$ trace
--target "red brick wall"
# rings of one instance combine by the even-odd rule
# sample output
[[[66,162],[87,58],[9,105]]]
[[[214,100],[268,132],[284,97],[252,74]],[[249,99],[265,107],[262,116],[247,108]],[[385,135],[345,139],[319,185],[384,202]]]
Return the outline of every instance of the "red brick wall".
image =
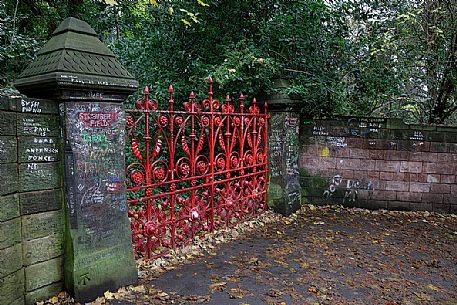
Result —
[[[347,205],[371,208],[379,208],[409,210],[424,210],[457,213],[457,127],[407,125],[395,119],[341,117],[328,120],[301,120],[300,139],[300,155],[301,185],[305,201],[322,203],[330,201]]]

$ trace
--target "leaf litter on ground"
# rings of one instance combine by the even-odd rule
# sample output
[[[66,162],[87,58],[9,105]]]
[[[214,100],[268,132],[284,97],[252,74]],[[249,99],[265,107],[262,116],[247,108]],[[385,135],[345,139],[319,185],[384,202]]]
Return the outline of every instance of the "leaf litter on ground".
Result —
[[[98,305],[109,304],[109,300],[115,299],[138,302],[138,294],[148,298],[175,303],[186,302],[196,304],[204,303],[210,300],[210,295],[194,296],[179,296],[156,289],[151,286],[145,288],[144,282],[160,275],[207,253],[212,256],[217,255],[217,245],[241,238],[253,231],[258,230],[270,224],[283,224],[287,226],[296,224],[299,216],[306,215],[310,212],[323,211],[321,212],[331,211],[338,212],[345,211],[351,215],[370,215],[374,216],[383,215],[395,217],[402,215],[407,223],[413,223],[422,222],[423,224],[436,226],[443,225],[442,222],[437,223],[437,219],[456,219],[457,215],[451,214],[442,214],[425,211],[409,211],[371,210],[359,208],[348,208],[341,205],[325,205],[319,206],[307,204],[287,218],[269,211],[267,211],[255,218],[230,228],[225,228],[212,232],[199,235],[195,237],[192,244],[172,251],[163,257],[153,260],[137,260],[140,285],[123,287],[114,292],[107,291],[93,302],[87,304]],[[62,292],[46,301],[37,302],[36,305],[84,305],[75,302],[67,292]],[[243,298],[251,292],[238,288],[231,288],[226,291],[231,298]],[[225,291],[227,282],[219,282],[211,283],[208,288],[209,292]],[[314,225],[324,225],[327,223],[317,216],[303,218]],[[429,300],[430,296],[422,292],[413,292],[419,300]],[[309,269],[311,261],[300,261],[299,267],[303,269]],[[429,283],[425,288],[433,293],[441,289]],[[319,295],[319,289],[311,285],[308,290],[312,294]],[[239,282],[238,277],[225,276],[225,280],[229,282]],[[248,264],[259,265],[258,259],[254,257],[248,260]],[[283,238],[284,232],[277,229],[278,238]],[[281,295],[274,290],[270,291],[272,297]],[[288,265],[282,260],[274,261],[283,266]],[[372,239],[371,244],[382,244],[376,239]],[[382,236],[387,237],[392,233],[384,232]],[[333,242],[332,238],[325,237],[328,242]],[[283,251],[279,250],[282,255],[290,251]],[[457,230],[451,233],[457,236]],[[355,238],[348,234],[346,238]],[[336,230],[336,234],[341,233]]]

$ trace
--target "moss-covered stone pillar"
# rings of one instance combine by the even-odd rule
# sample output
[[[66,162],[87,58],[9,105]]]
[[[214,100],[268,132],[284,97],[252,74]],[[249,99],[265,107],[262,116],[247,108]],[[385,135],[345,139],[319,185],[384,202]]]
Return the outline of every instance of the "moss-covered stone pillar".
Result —
[[[87,23],[74,18],[68,18],[62,22],[46,45],[39,52],[37,58],[20,76],[15,85],[23,93],[29,96],[52,99],[59,104],[64,145],[64,167],[66,203],[65,218],[66,222],[64,269],[65,286],[78,302],[82,303],[90,301],[101,295],[107,290],[115,290],[121,286],[134,283],[137,279],[137,271],[133,255],[130,225],[128,219],[125,186],[124,136],[125,118],[122,103],[137,87],[137,83],[130,73],[125,70],[110,51],[98,40],[97,35]]]
[[[299,124],[300,118],[299,109],[297,101],[292,99],[286,94],[281,92],[272,96],[268,99],[269,113],[270,117],[269,124],[269,181],[268,196],[267,200],[269,205],[273,210],[286,216],[297,210],[300,206],[300,190],[298,161],[299,153]],[[287,85],[287,83],[281,80],[276,82],[276,87],[282,92]]]

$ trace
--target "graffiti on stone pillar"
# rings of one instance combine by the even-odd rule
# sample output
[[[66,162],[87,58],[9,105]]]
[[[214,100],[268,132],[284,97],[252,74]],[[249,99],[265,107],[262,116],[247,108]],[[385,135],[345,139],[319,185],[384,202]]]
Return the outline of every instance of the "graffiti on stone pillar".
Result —
[[[300,191],[299,174],[298,164],[299,152],[299,116],[294,113],[287,113],[285,117],[285,129],[286,143],[287,143],[285,152],[286,156],[286,166],[287,178],[286,189],[289,196],[288,201],[289,206],[294,206],[299,203],[299,195]]]
[[[70,103],[66,104],[67,112],[66,133],[66,146],[65,153],[69,161],[71,156],[73,167],[66,175],[71,177],[68,188],[72,190],[68,196],[68,202],[70,213],[70,222],[85,231],[84,235],[77,241],[87,246],[93,245],[111,237],[116,229],[116,223],[125,216],[126,206],[126,201],[124,181],[124,160],[123,156],[124,142],[124,127],[123,112],[120,104],[100,103]]]
[[[272,177],[280,177],[284,174],[283,170],[284,146],[284,132],[282,122],[282,117],[279,115],[273,115],[270,120],[270,132],[268,144],[269,144],[269,157],[270,163],[269,168]]]

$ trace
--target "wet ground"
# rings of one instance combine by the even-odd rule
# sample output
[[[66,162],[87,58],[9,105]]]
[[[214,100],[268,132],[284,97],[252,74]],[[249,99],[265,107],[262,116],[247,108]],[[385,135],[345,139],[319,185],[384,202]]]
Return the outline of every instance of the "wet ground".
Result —
[[[420,212],[370,212],[366,210],[331,208],[307,209],[294,218],[286,218],[251,232],[241,239],[220,245],[208,254],[160,275],[142,279],[141,289],[129,290],[121,300],[113,299],[108,302],[113,305],[142,304],[337,304],[432,304],[457,305],[457,217],[450,215],[445,216]]]

